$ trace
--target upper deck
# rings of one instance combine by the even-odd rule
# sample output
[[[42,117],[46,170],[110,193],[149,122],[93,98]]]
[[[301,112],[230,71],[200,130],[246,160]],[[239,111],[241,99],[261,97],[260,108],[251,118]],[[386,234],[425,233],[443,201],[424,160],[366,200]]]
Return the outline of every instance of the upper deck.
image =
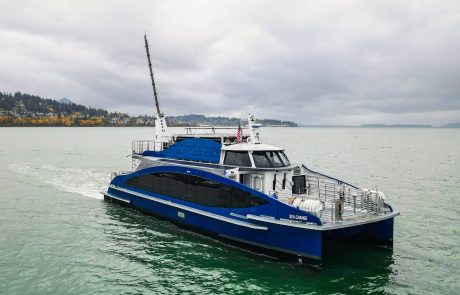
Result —
[[[171,143],[160,143],[153,141],[144,140],[138,141],[133,141],[132,148],[132,153],[134,158],[147,157],[154,157],[206,163],[220,164],[228,167],[248,169],[248,168],[269,170],[274,169],[284,169],[292,165],[281,147],[258,143],[243,143],[239,142],[221,143],[217,140],[214,140],[207,137],[181,137],[179,140]]]
[[[259,143],[249,143],[243,142],[241,143],[236,143],[224,145],[222,146],[222,150],[231,151],[246,151],[250,152],[257,151],[281,151],[285,150],[283,148],[271,145]]]
[[[199,138],[212,140],[218,142],[222,144],[228,144],[237,142],[237,137],[238,127],[217,127],[211,126],[207,127],[201,126],[203,127],[189,127],[185,128],[186,133],[178,133],[173,136],[173,140],[176,142],[189,138]],[[241,128],[242,137],[242,141],[246,141],[249,135],[244,135],[246,128]]]
[[[208,163],[221,164],[238,168],[252,168],[265,169],[289,167],[290,163],[287,157],[283,152],[284,148],[261,143],[259,141],[259,134],[253,131],[252,127],[247,128],[235,127],[217,127],[208,126],[204,127],[189,127],[185,128],[186,133],[173,134],[168,141],[157,142],[145,140],[137,141],[133,141],[132,150],[134,157],[142,157],[147,156]]]

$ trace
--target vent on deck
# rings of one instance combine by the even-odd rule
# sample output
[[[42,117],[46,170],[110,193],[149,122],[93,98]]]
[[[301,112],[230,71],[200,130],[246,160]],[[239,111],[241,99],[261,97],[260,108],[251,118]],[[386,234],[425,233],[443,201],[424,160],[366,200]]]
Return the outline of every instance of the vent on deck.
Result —
[[[301,171],[300,167],[296,167],[293,171],[293,175],[296,176],[297,176],[301,175]]]

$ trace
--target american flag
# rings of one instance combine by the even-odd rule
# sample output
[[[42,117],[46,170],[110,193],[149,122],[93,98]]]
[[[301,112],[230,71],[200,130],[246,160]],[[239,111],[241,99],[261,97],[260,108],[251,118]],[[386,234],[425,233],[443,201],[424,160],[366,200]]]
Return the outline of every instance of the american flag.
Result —
[[[240,123],[239,124],[238,129],[236,134],[236,138],[237,142],[242,142],[242,131]]]

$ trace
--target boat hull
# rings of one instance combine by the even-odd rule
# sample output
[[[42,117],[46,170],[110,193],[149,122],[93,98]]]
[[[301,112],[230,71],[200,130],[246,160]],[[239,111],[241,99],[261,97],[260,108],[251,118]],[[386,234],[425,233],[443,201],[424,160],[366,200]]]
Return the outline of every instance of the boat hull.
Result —
[[[391,246],[393,242],[394,218],[391,218],[383,220],[374,222],[355,226],[326,231],[322,234],[324,239],[333,241],[337,240],[353,242],[364,244],[383,245]]]
[[[153,216],[168,220],[185,228],[213,237],[218,238],[239,246],[246,246],[250,249],[272,256],[281,257],[283,256],[297,259],[306,259],[320,260],[322,255],[321,232],[296,228],[284,228],[280,226],[269,226],[259,225],[255,223],[248,223],[244,218],[232,219],[237,223],[231,223],[227,221],[210,217],[196,212],[194,208],[187,209],[183,207],[180,208],[150,200],[124,192],[115,193],[109,189],[109,193],[103,195],[106,200],[114,201],[122,205],[130,207]]]
[[[104,198],[135,209],[153,216],[168,220],[184,228],[207,235],[237,246],[274,257],[291,260],[298,262],[304,262],[314,260],[321,260],[323,256],[323,240],[328,239],[337,240],[351,240],[357,237],[365,241],[370,239],[384,241],[392,241],[393,227],[393,218],[378,222],[326,231],[317,230],[258,220],[247,219],[242,216],[221,216],[201,211],[194,208],[185,206],[151,196],[121,188],[110,187]]]

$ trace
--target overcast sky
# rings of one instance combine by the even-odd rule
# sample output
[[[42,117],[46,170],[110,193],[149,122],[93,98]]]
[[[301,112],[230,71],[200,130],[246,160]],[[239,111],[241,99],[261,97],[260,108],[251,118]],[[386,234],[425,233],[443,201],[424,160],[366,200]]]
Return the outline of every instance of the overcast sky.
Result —
[[[143,39],[145,31],[149,39],[154,71],[162,109],[167,115],[198,113],[210,115],[241,116],[250,111],[260,118],[286,119],[306,124],[412,123],[437,125],[460,121],[460,1],[386,1],[248,1],[18,1],[0,0],[0,91],[13,92],[18,91],[55,99],[66,97],[77,103],[135,114],[153,114],[154,108]]]

